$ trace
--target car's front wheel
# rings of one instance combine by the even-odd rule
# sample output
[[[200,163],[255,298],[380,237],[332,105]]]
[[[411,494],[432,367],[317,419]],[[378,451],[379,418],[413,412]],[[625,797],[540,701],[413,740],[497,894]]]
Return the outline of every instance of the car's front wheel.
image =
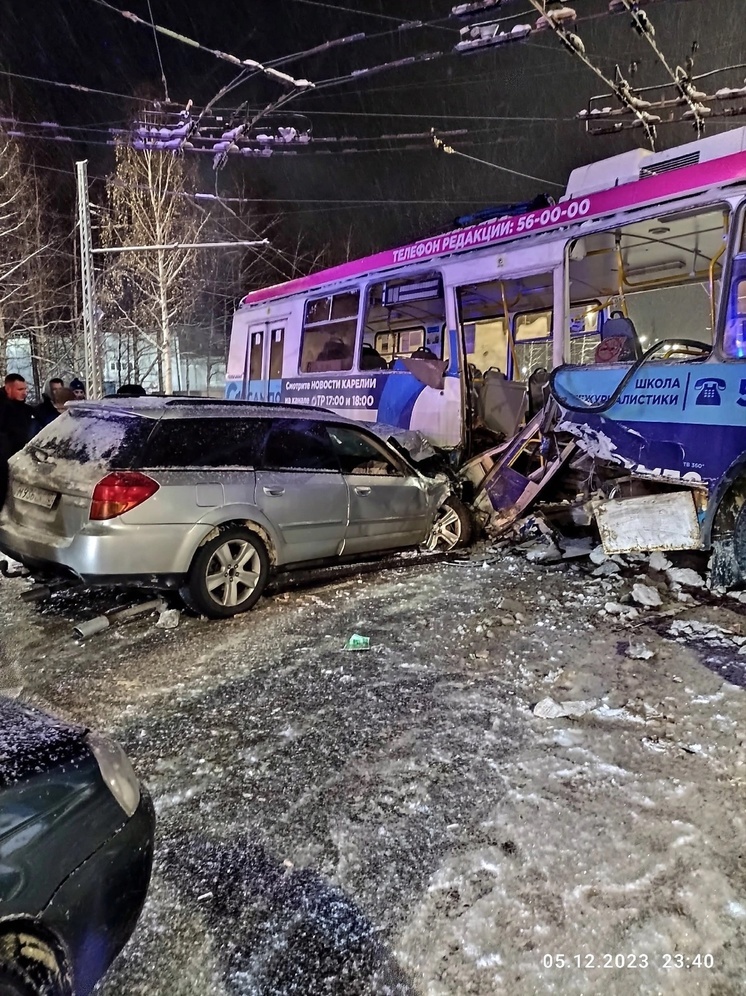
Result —
[[[222,531],[198,550],[193,561],[185,586],[180,593],[188,607],[199,613],[212,618],[226,618],[248,610],[258,601],[269,577],[269,557],[265,546],[255,533],[241,527],[233,527]]]
[[[473,522],[471,514],[466,506],[456,496],[450,495],[438,510],[429,535],[423,544],[428,553],[437,550],[447,551],[453,549],[467,546],[471,540],[473,532]]]

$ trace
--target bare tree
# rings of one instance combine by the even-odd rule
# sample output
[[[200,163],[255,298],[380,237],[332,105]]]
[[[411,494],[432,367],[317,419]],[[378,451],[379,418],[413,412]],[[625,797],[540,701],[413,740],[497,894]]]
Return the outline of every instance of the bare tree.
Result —
[[[133,247],[131,251],[109,255],[102,285],[102,297],[107,329],[126,341],[128,347],[120,352],[120,360],[127,365],[127,375],[141,379],[148,371],[142,367],[148,356],[155,357],[160,388],[167,394],[173,391],[173,332],[180,322],[190,319],[198,291],[198,251],[190,247],[199,240],[206,221],[189,197],[179,196],[192,189],[192,181],[183,160],[168,152],[150,151],[140,152],[120,144],[116,152],[116,169],[107,182],[107,214],[103,231],[103,242],[110,247]],[[154,246],[158,248],[134,250],[138,246]]]
[[[70,322],[70,300],[66,293],[69,289],[71,259],[69,242],[71,226],[62,225],[50,208],[49,190],[40,178],[30,157],[13,138],[0,130],[0,357],[6,358],[9,339],[21,336],[28,341],[34,365],[34,375],[37,382],[39,352],[45,353],[55,337],[55,330]]]

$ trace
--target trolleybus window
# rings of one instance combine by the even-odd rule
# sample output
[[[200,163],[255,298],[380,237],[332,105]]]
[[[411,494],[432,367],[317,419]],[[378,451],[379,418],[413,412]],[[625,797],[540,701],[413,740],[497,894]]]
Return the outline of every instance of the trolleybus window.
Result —
[[[285,328],[271,328],[270,333],[271,340],[270,347],[269,376],[269,380],[279,380],[282,376],[284,341],[284,336]]]
[[[306,302],[302,336],[300,369],[302,373],[350,370],[353,362],[360,291],[356,290],[310,300]]]
[[[535,310],[548,315],[551,325],[551,308],[553,301],[553,278],[550,272],[518,278],[488,281],[459,288],[457,293],[460,319],[462,325],[467,361],[479,374],[494,367],[506,373],[512,364],[516,375],[521,376],[515,368],[519,363],[514,339],[514,316]],[[534,335],[544,337],[544,320],[540,319]]]
[[[516,359],[520,377],[528,377],[537,369],[552,369],[552,310],[546,310],[541,312],[517,315],[515,321],[515,337]],[[600,337],[598,330],[602,305],[598,302],[589,302],[572,308],[569,313],[570,335],[570,363],[592,362]]]
[[[374,369],[392,366],[396,360],[420,356],[435,359],[443,358],[443,332],[445,325],[445,311],[441,280],[437,273],[426,273],[413,278],[390,280],[372,285],[368,291],[359,369]]]
[[[722,348],[724,355],[738,360],[746,358],[746,226],[743,221],[745,208],[741,208],[741,225],[743,229],[739,245],[735,245],[728,291],[724,301],[724,314]]]
[[[570,248],[568,274],[571,304],[596,297],[602,301],[608,314],[618,311],[631,319],[638,341],[637,348],[643,350],[673,334],[685,339],[711,342],[728,226],[728,206],[719,205],[657,216],[578,239]],[[593,362],[594,356],[584,356],[580,362]]]

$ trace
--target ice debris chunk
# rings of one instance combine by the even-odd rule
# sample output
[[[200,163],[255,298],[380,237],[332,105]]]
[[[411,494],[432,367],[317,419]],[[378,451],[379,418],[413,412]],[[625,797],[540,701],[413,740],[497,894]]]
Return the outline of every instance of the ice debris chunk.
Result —
[[[655,651],[647,646],[643,643],[630,642],[625,651],[625,656],[631,659],[646,660],[652,659],[655,655]]]
[[[165,629],[173,629],[179,626],[181,614],[179,610],[175,608],[167,608],[160,612],[156,625],[157,627]]]
[[[660,594],[656,588],[650,585],[646,585],[641,583],[637,583],[632,587],[631,594],[632,599],[640,605],[647,607],[658,607],[663,603]]]
[[[580,717],[593,710],[598,704],[596,700],[581,700],[558,702],[550,697],[546,697],[538,702],[534,707],[533,714],[544,719],[552,719],[568,717]]]
[[[705,581],[697,572],[690,568],[671,568],[666,571],[667,578],[671,584],[678,584],[701,588],[705,586]]]

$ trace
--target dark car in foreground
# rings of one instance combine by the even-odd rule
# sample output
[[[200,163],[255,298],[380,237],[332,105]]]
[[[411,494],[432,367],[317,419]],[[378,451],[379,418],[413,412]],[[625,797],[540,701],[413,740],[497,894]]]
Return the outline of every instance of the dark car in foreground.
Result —
[[[368,427],[323,410],[286,405],[149,397],[74,404],[11,459],[9,494],[0,519],[0,549],[33,571],[67,572],[90,585],[135,585],[178,590],[187,606],[207,616],[230,616],[253,607],[274,572],[372,556],[418,546],[450,548],[467,542],[470,531],[469,512],[451,493],[453,484],[446,474],[426,475],[387,438]]]
[[[31,706],[0,696],[0,996],[86,996],[100,979],[133,932],[147,892],[152,865],[154,814],[152,804],[119,744],[81,727],[55,718]]]

